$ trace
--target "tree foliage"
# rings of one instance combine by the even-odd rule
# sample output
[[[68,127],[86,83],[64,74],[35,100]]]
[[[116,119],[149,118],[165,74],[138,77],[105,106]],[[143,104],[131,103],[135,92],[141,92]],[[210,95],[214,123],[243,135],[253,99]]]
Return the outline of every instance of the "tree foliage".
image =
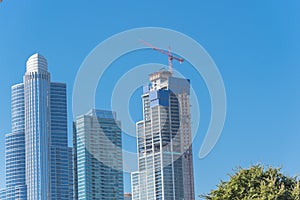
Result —
[[[233,175],[230,175],[230,181],[221,181],[216,190],[212,190],[208,195],[200,195],[203,199],[210,200],[300,200],[300,185],[299,180],[295,177],[290,177],[286,176],[280,172],[281,168],[275,168],[269,167],[266,169],[261,165],[256,165],[246,169],[239,168]]]

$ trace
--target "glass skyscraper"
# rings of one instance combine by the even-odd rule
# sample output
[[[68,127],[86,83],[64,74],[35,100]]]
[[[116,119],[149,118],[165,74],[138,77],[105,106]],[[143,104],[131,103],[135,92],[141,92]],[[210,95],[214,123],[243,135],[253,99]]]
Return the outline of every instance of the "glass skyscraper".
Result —
[[[50,75],[47,68],[47,62],[45,58],[38,54],[35,54],[29,58],[26,64],[26,72],[24,76],[24,91],[25,113],[25,141],[26,169],[26,177],[27,193],[28,199],[36,200],[41,199],[51,199],[51,165],[50,167],[51,158],[50,153],[51,149],[50,144],[51,140],[50,109]]]
[[[24,124],[25,120],[24,93],[24,84],[23,83],[12,86],[12,104],[11,102],[12,110],[12,133],[6,134],[5,139],[5,147],[6,169],[6,198],[4,199],[11,200],[18,199],[23,200],[27,199],[26,184],[25,158],[25,128]]]
[[[77,173],[76,180],[74,182],[76,186],[75,192],[80,200],[120,200],[124,199],[123,186],[123,173],[122,168],[123,164],[122,159],[122,136],[120,126],[120,121],[115,121],[115,113],[110,111],[98,110],[93,109],[89,113],[77,117],[74,126],[74,145],[76,165],[74,168]]]
[[[68,164],[69,166],[67,139],[67,118],[66,85],[63,83],[54,83],[50,82],[50,75],[47,62],[45,58],[39,54],[34,54],[28,60],[26,64],[26,71],[23,83],[12,86],[12,133],[6,135],[6,192],[7,200],[11,194],[11,199],[46,200],[53,199],[51,200],[61,199],[59,200],[69,199],[69,173]]]
[[[136,123],[138,150],[138,172],[132,173],[132,184],[133,200],[194,200],[194,187],[193,164],[191,137],[190,112],[190,103],[189,99],[190,91],[190,82],[186,79],[173,77],[171,72],[163,69],[150,75],[151,84],[144,86],[142,98],[143,104],[143,120]]]
[[[69,185],[73,184],[69,182],[69,171],[68,167],[69,163],[68,142],[67,123],[67,109],[66,88],[66,84],[62,83],[57,83],[51,82],[50,87],[50,107],[51,141],[51,185],[51,199],[56,200],[69,199]]]

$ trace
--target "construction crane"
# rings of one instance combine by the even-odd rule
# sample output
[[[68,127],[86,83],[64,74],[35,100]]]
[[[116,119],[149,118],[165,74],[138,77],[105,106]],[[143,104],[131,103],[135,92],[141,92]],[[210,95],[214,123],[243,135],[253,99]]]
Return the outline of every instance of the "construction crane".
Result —
[[[172,67],[173,69],[172,63],[173,59],[177,60],[181,65],[181,63],[185,61],[184,60],[183,58],[179,58],[174,56],[173,55],[171,51],[171,49],[169,46],[168,51],[166,51],[162,49],[160,49],[147,42],[143,40],[140,40],[141,42],[147,46],[151,47],[152,49],[168,56],[169,70],[171,73],[172,75],[173,73],[173,71]]]

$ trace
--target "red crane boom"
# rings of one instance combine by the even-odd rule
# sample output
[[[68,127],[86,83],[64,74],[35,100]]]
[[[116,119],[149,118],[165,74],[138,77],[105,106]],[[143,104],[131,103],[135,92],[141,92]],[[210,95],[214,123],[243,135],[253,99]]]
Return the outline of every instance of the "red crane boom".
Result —
[[[147,42],[143,40],[140,41],[147,46],[151,47],[154,50],[166,55],[168,55],[169,69],[169,70],[173,75],[173,72],[172,67],[173,69],[172,62],[174,58],[175,60],[179,61],[180,64],[185,61],[184,60],[183,58],[179,58],[174,56],[173,55],[171,51],[171,49],[169,46],[168,51],[166,51],[162,49],[158,48]]]

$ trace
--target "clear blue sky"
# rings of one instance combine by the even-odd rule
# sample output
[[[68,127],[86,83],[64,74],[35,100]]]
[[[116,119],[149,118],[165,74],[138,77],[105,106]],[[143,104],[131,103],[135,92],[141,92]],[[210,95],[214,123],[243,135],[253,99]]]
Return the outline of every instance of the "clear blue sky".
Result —
[[[223,78],[227,92],[228,108],[226,123],[221,138],[212,152],[201,161],[197,156],[209,119],[209,97],[203,82],[190,74],[191,84],[202,92],[201,114],[203,121],[203,127],[194,142],[194,164],[196,193],[207,193],[222,179],[227,179],[227,173],[237,166],[247,167],[252,164],[260,163],[277,166],[283,166],[283,171],[290,175],[300,174],[299,148],[300,136],[300,22],[300,1],[253,0],[249,1],[194,1],[190,3],[182,1],[61,1],[57,2],[32,0],[18,1],[4,0],[0,5],[0,154],[0,187],[4,187],[4,134],[11,131],[10,112],[10,85],[21,82],[25,69],[25,62],[32,53],[39,52],[47,58],[52,80],[66,82],[68,86],[69,131],[70,135],[72,118],[71,105],[72,89],[76,74],[83,60],[95,46],[113,34],[132,28],[151,26],[170,28],[184,33],[195,39],[207,50],[218,66]],[[130,70],[130,66],[151,62],[166,63],[165,57],[149,51],[149,57],[144,54],[131,54],[119,60],[108,71],[106,84],[110,84],[109,79],[115,80],[115,74],[120,76],[122,71]],[[137,120],[141,119],[140,107],[131,106],[132,116]],[[139,90],[132,96],[132,105],[141,105]],[[125,148],[135,150],[135,140],[132,138],[129,138]],[[105,103],[101,103],[102,96],[98,95],[99,108],[106,108]],[[130,190],[127,174],[125,190]],[[117,70],[122,65],[125,69]]]

